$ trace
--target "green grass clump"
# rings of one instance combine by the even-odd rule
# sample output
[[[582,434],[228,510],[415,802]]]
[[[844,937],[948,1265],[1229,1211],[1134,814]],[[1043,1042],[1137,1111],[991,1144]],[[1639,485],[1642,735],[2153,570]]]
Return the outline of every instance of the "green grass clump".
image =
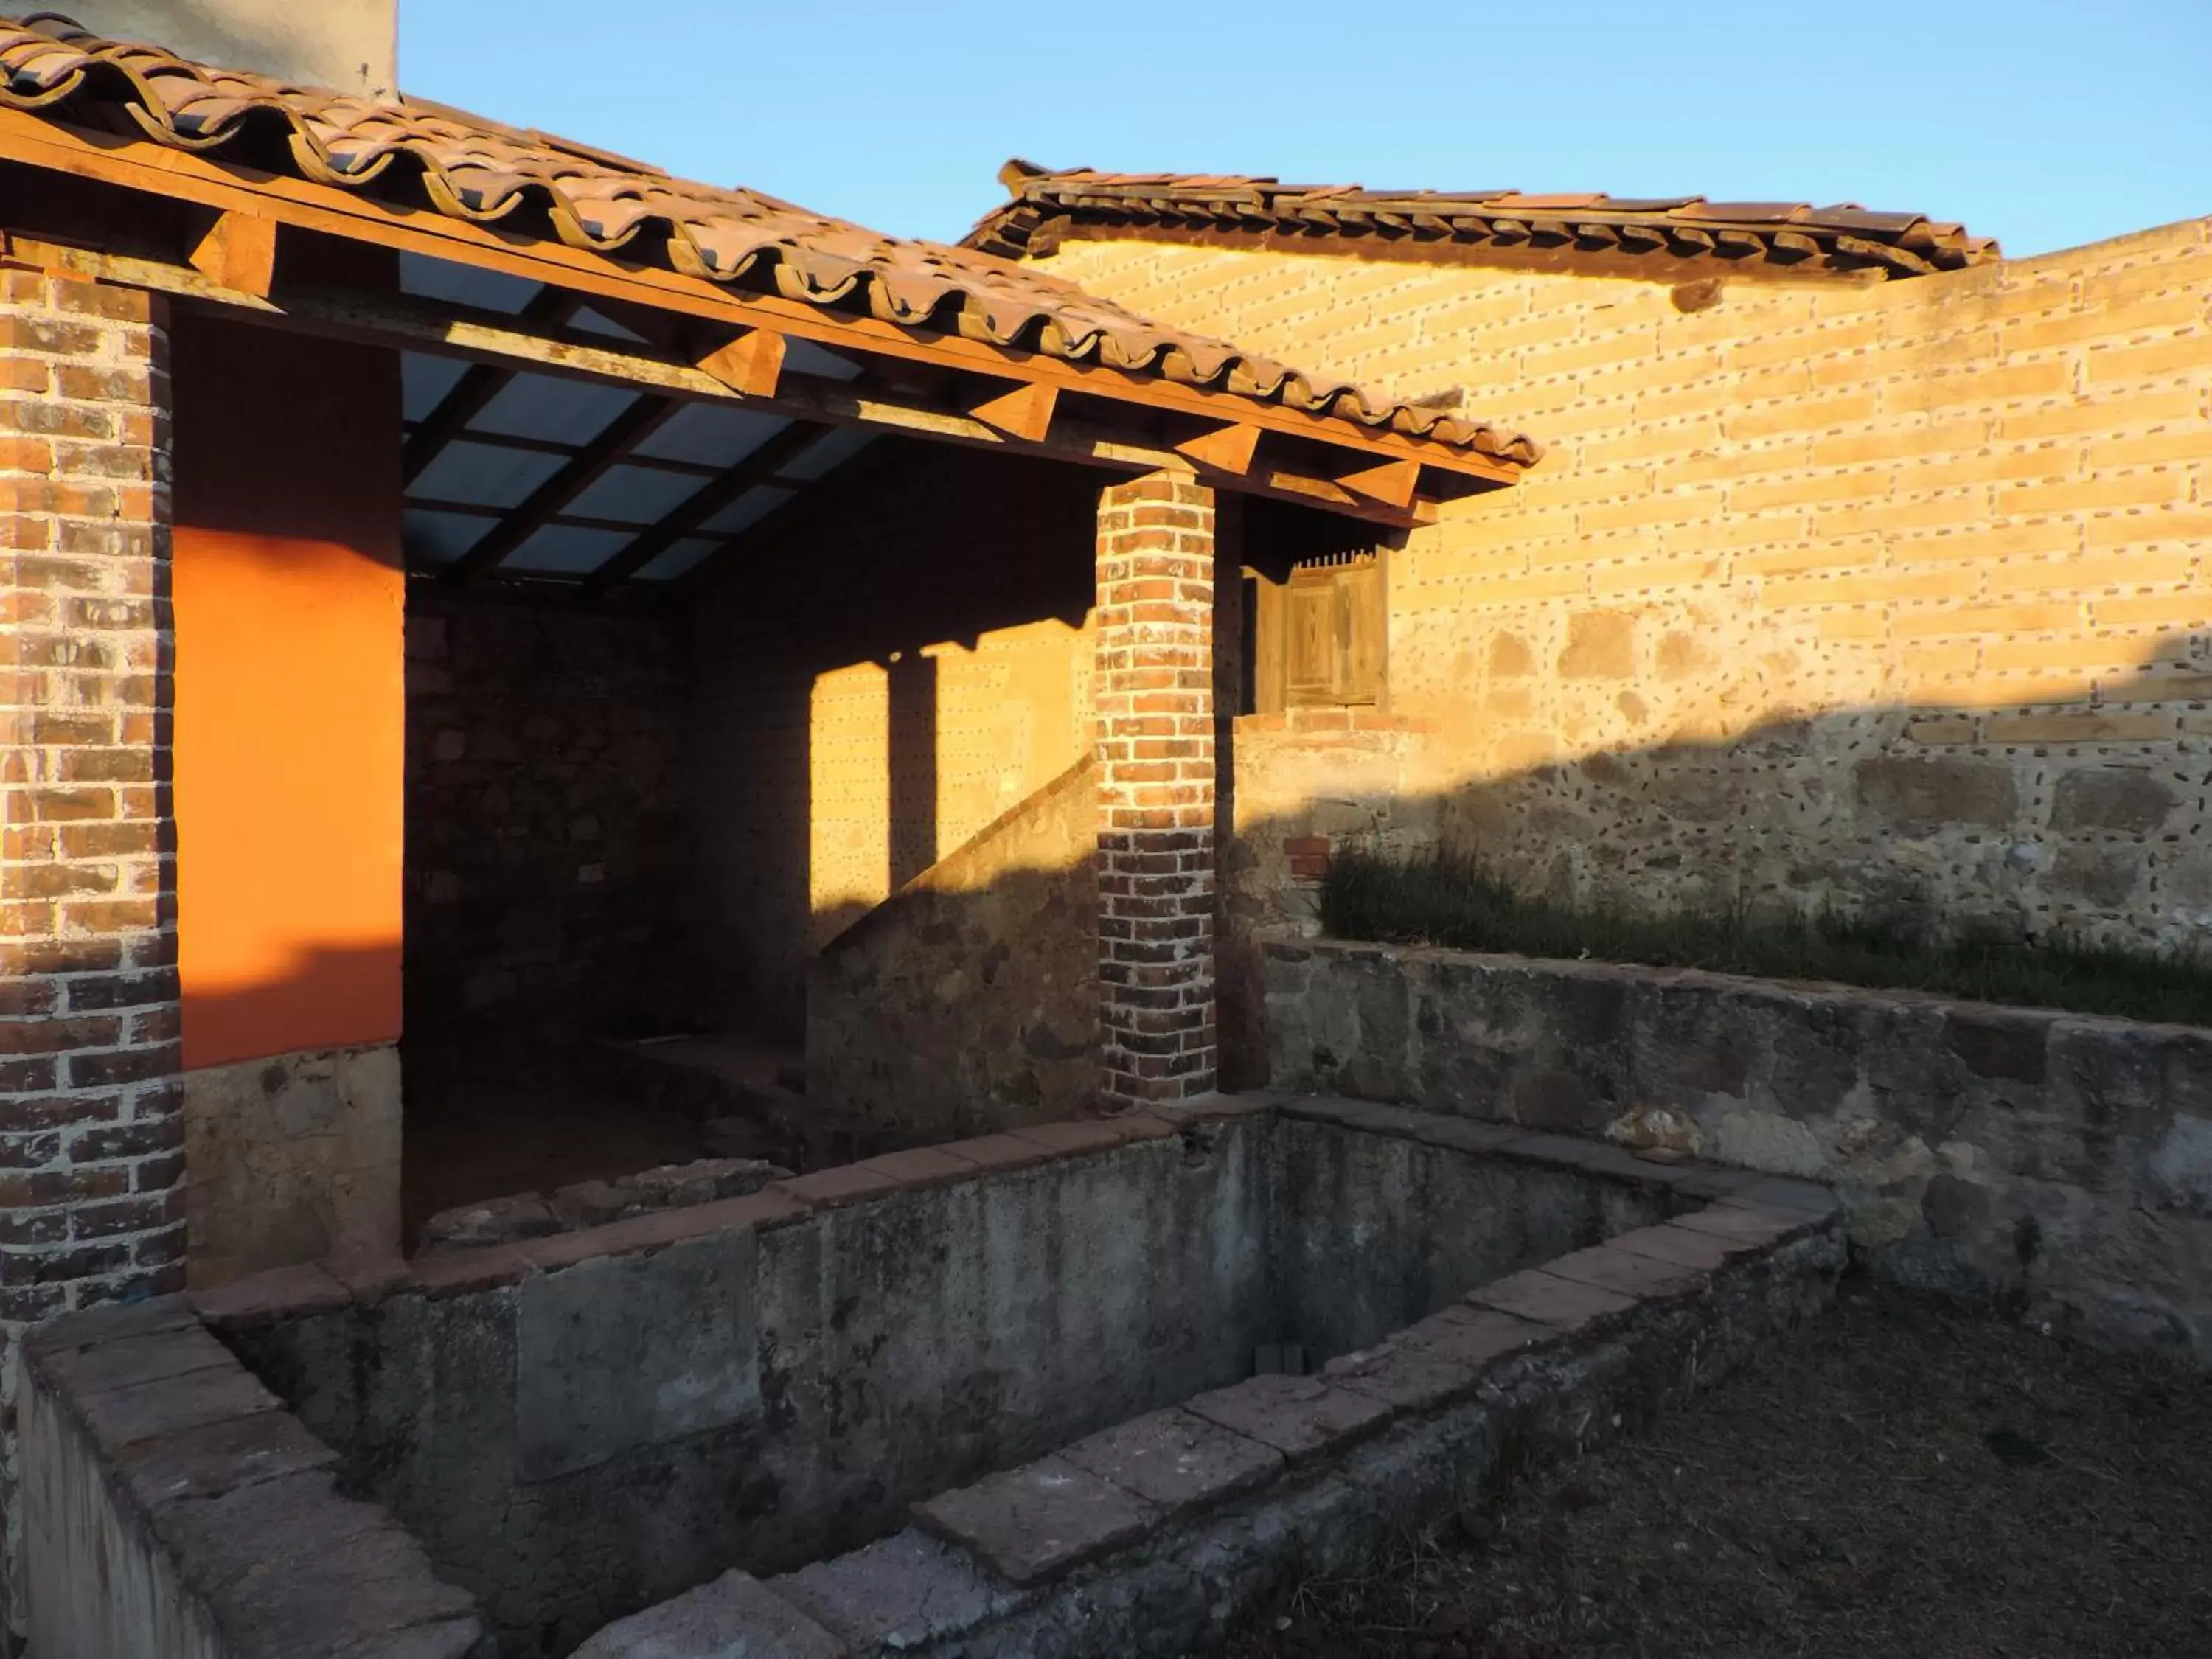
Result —
[[[1414,944],[1539,957],[1694,968],[1774,979],[1831,981],[1869,987],[1910,989],[1997,1004],[2046,1007],[2148,1021],[2212,1026],[2212,969],[2199,955],[2107,948],[2065,940],[2037,943],[1993,938],[1941,939],[1902,925],[1828,915],[1784,919],[1737,912],[1649,918],[1571,906],[1522,894],[1474,857],[1442,850],[1400,860],[1355,850],[1339,853],[1321,889],[1321,918],[1328,934],[1343,939]]]

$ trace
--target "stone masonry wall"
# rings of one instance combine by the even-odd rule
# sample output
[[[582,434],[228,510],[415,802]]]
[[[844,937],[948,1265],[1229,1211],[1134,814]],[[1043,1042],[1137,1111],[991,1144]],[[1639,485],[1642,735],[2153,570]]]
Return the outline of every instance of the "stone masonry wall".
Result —
[[[1093,551],[1098,474],[1084,468],[879,438],[859,459],[871,469],[860,483],[830,481],[808,499],[811,514],[731,562],[699,596],[692,612],[697,836],[704,889],[695,922],[708,993],[727,1020],[798,1029],[810,959],[856,921],[1058,777],[1091,750]]]
[[[17,1347],[25,1328],[64,1312],[180,1287],[185,1247],[173,849],[167,790],[171,680],[169,422],[164,312],[150,295],[20,270],[0,271],[0,1507],[6,1510],[6,1617],[0,1620],[0,1650],[21,1615],[14,1565],[21,1534],[15,1502]]]
[[[408,1030],[422,1035],[471,1018],[575,1014],[601,1030],[636,1036],[668,1029],[684,1007],[690,976],[681,912],[691,872],[686,752],[688,665],[678,619],[668,615],[594,612],[490,597],[458,598],[414,591],[408,605],[407,852],[404,935]]]
[[[941,860],[824,947],[809,976],[805,1092],[810,1116],[915,1143],[1085,1115],[1097,1097],[1097,986],[1096,973],[1097,789],[1095,763],[1085,760]]]
[[[1638,908],[1737,903],[1887,910],[2141,943],[2187,942],[2212,915],[2212,222],[2193,221],[2072,251],[1887,283],[1729,277],[1678,294],[1662,283],[1119,241],[1069,242],[1043,267],[1144,312],[1405,397],[1441,396],[1546,441],[1548,458],[1512,491],[1456,503],[1390,557],[1389,714],[1410,723],[1395,802],[1340,787],[1315,797],[1330,834],[1354,833],[1383,808],[1390,836],[1474,844],[1531,887]],[[1316,817],[1293,805],[1280,836],[1310,833]]]
[[[1998,1302],[2034,1321],[2112,1344],[2161,1348],[2212,1367],[2212,1032],[1947,1001],[1931,997],[1596,963],[1546,962],[1421,949],[1277,939],[1266,946],[1267,1021],[1276,1085],[1580,1134],[1831,1183],[1844,1203],[1853,1243],[1880,1268],[1913,1285]]]

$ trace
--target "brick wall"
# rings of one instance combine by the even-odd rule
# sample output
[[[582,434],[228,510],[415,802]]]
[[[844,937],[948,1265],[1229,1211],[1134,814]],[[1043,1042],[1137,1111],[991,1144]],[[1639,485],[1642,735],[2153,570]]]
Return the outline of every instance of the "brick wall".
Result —
[[[1474,842],[1526,880],[1582,899],[1653,906],[1740,902],[1905,909],[2140,942],[2181,942],[2212,917],[2212,602],[2203,565],[2212,536],[2212,242],[2202,221],[2056,254],[1887,283],[1728,277],[1713,304],[1686,312],[1665,283],[1121,242],[1069,243],[1048,269],[1154,316],[1412,397],[1462,389],[1466,408],[1546,439],[1550,458],[1512,493],[1459,503],[1391,559],[1391,710],[1425,730],[1406,760],[1390,832]],[[1347,835],[1373,826],[1377,802],[1338,789],[1287,812],[1290,824]]]
[[[681,617],[672,612],[626,614],[504,598],[429,593],[416,583],[409,595],[405,981],[410,1034],[424,1036],[486,1018],[572,1017],[596,1030],[636,1036],[669,1028],[690,1012],[690,961],[684,925],[693,872],[688,742],[688,673]]]
[[[1101,1104],[1113,1108],[1198,1096],[1215,1087],[1218,1064],[1215,1001],[1216,811],[1215,513],[1212,492],[1188,478],[1159,472],[1106,487],[1099,495],[1097,567],[1097,916]]]
[[[0,1490],[12,1559],[21,1522],[14,1512],[15,1343],[25,1326],[67,1310],[146,1296],[180,1286],[185,1243],[173,842],[167,781],[170,684],[168,407],[164,315],[149,295],[18,270],[0,271]]]

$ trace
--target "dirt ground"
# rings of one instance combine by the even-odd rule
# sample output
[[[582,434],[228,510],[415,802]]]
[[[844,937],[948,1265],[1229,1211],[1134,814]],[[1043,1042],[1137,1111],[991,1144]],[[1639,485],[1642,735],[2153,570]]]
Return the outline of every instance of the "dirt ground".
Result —
[[[2164,1362],[2101,1355],[1892,1291],[1848,1281],[1839,1307],[1805,1340],[1686,1404],[1650,1431],[1542,1472],[1436,1536],[1403,1541],[1360,1577],[1305,1584],[1289,1615],[1231,1647],[1234,1659],[1337,1654],[1352,1659],[1859,1659],[1865,1655],[1912,1659],[2212,1659],[2212,1379]]]

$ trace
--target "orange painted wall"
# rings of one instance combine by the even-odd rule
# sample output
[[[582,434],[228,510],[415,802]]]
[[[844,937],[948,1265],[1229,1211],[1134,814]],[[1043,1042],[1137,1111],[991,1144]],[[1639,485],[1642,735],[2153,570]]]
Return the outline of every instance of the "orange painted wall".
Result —
[[[173,753],[185,1064],[189,1067],[397,1038],[400,1030],[404,719],[400,369],[393,355],[179,313],[174,327],[176,685]]]

